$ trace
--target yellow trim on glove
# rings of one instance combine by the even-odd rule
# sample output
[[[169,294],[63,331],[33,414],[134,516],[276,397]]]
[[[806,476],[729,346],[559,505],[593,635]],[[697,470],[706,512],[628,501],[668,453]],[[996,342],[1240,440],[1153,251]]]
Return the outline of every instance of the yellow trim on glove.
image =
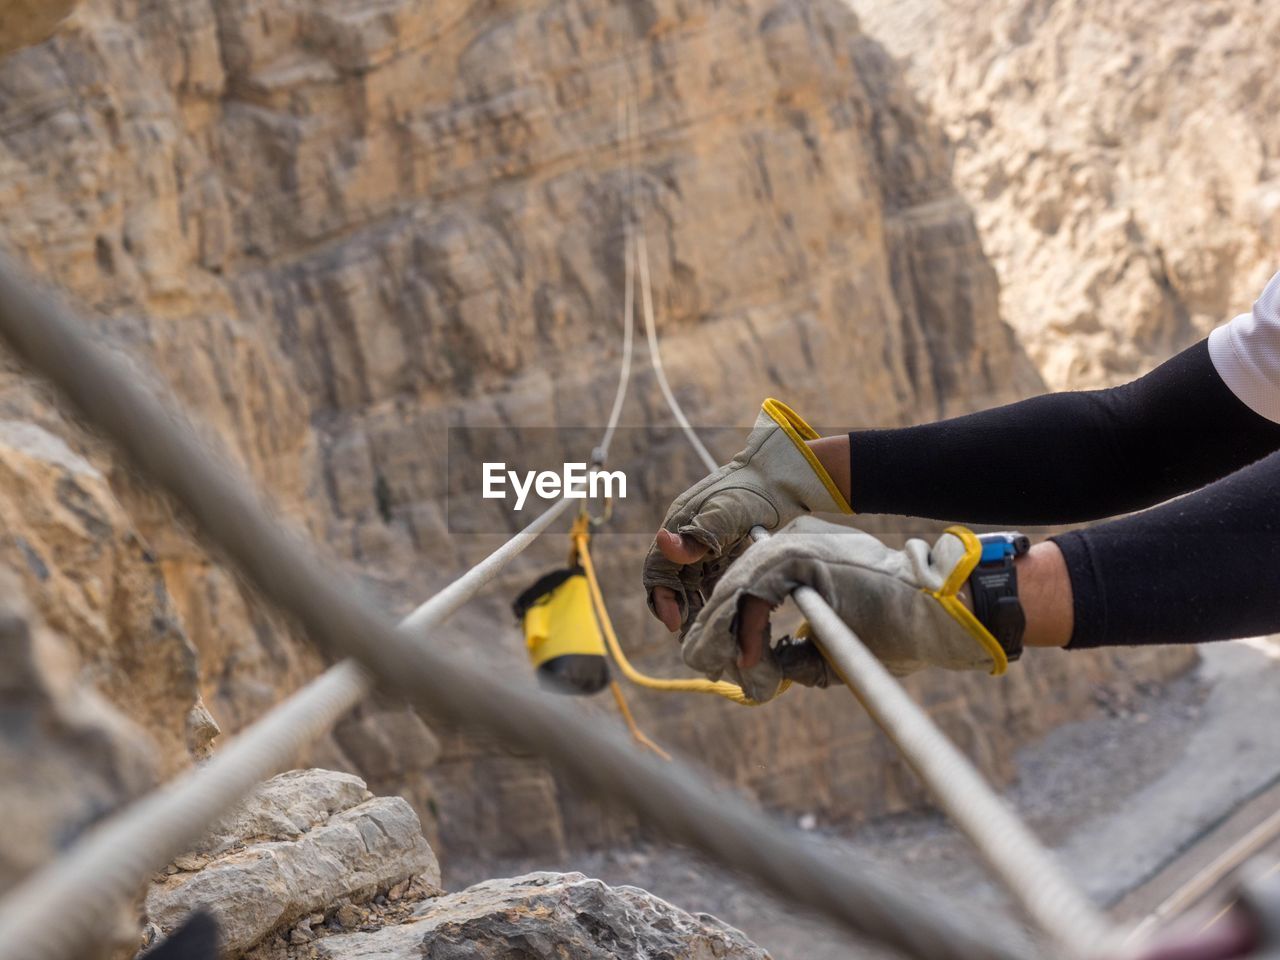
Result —
[[[959,624],[983,647],[993,660],[991,675],[998,676],[1007,672],[1008,658],[1000,644],[957,595],[979,563],[983,546],[971,530],[961,526],[950,526],[944,532],[956,536],[965,546],[966,554],[948,576],[939,591],[928,591]]]
[[[819,434],[788,406],[780,401],[772,398],[766,398],[762,405],[763,411],[778,424],[803,455],[820,479],[838,507],[845,514],[854,514],[853,510],[836,484],[806,441],[820,439]]]

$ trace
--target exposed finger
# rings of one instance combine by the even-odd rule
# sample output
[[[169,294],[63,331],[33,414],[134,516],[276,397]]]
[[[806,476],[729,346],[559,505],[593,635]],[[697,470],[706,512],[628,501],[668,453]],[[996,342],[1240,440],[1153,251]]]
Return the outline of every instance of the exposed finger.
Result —
[[[709,548],[704,544],[691,537],[682,535],[665,530],[660,530],[656,536],[656,542],[660,551],[666,559],[676,564],[685,565],[697,562],[705,556]]]
[[[670,632],[675,633],[681,628],[681,618],[680,607],[674,591],[669,587],[655,586],[652,592],[654,609],[658,617]]]
[[[739,609],[737,636],[739,651],[737,666],[742,669],[748,669],[760,662],[769,639],[771,606],[767,601],[748,595],[743,600]]]

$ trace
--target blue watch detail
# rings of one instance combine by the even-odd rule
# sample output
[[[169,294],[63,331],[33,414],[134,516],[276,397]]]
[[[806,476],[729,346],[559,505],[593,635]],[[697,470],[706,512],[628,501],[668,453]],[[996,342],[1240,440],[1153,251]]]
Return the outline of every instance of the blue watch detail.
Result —
[[[1022,534],[1011,532],[999,532],[979,535],[978,539],[982,546],[979,564],[1000,563],[1025,555],[1030,548],[1029,538]]]
[[[968,581],[974,615],[991,633],[1004,650],[1009,661],[1017,660],[1022,652],[1022,639],[1025,628],[1025,617],[1018,595],[1017,574],[1014,561],[1028,552],[1030,548],[1029,537],[1015,532],[980,534],[978,538],[982,548],[979,560]]]

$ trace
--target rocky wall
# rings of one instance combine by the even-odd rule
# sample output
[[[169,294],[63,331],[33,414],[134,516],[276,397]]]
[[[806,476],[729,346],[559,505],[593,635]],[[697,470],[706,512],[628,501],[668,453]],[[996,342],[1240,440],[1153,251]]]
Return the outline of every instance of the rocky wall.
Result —
[[[1127,380],[1205,335],[1209,329],[1248,308],[1280,264],[1280,145],[1273,120],[1280,105],[1280,83],[1271,64],[1280,33],[1280,9],[1269,3],[1078,0],[905,0],[893,3],[851,0],[868,29],[899,57],[953,145],[957,183],[977,213],[985,245],[1002,279],[1004,312],[1052,388],[1089,387]]]
[[[500,540],[450,535],[445,497],[448,426],[598,426],[613,391],[621,326],[624,222],[632,216],[647,236],[667,372],[699,425],[746,428],[762,396],[777,395],[831,426],[905,424],[1041,390],[1032,365],[997,311],[998,287],[966,202],[952,185],[944,142],[886,54],[837,0],[724,0],[439,2],[320,0],[87,0],[54,39],[0,60],[0,226],[6,246],[92,311],[94,330],[184,403],[276,499],[282,519],[306,529],[391,607],[404,611]],[[39,388],[10,367],[0,372],[0,412],[20,441],[0,462],[18,478],[2,547],[47,615],[93,623],[77,635],[82,661],[126,711],[149,682],[166,686],[145,717],[170,769],[189,759],[188,717],[202,702],[223,730],[236,730],[321,668],[316,656],[183,532],[179,520]],[[373,703],[314,751],[326,764],[359,770],[375,789],[403,792],[451,850],[505,854],[607,840],[630,827],[625,816],[586,808],[538,762],[450,730],[437,741],[415,716]],[[701,699],[634,698],[639,718],[669,747],[699,758],[770,805],[840,819],[906,808],[921,801],[897,759],[847,697],[807,694],[750,714]],[[925,675],[911,687],[989,773],[1007,777],[1011,745],[1087,708],[1095,683],[1129,684],[1185,666],[1186,655],[1143,652],[1132,657],[1036,658],[1004,682]],[[674,645],[643,612],[637,582],[643,537],[615,537],[601,555],[611,601],[636,660],[653,672],[680,670]],[[537,546],[493,598],[437,637],[529,683],[501,593],[564,554],[559,538]],[[682,482],[700,471],[688,452],[646,450],[639,430],[616,453]],[[623,423],[643,428],[670,422],[651,377],[638,370]],[[635,136],[620,136],[620,104],[635,102]],[[67,476],[85,492],[67,505]],[[88,498],[96,526],[73,507]]]

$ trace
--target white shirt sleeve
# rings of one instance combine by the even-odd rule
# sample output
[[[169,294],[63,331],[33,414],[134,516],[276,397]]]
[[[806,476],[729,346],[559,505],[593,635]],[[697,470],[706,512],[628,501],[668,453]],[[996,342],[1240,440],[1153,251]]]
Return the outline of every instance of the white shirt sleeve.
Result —
[[[1250,313],[1241,315],[1212,331],[1208,340],[1208,348],[1214,367],[1228,387],[1244,404],[1266,419],[1280,424],[1280,272],[1271,279]]]

